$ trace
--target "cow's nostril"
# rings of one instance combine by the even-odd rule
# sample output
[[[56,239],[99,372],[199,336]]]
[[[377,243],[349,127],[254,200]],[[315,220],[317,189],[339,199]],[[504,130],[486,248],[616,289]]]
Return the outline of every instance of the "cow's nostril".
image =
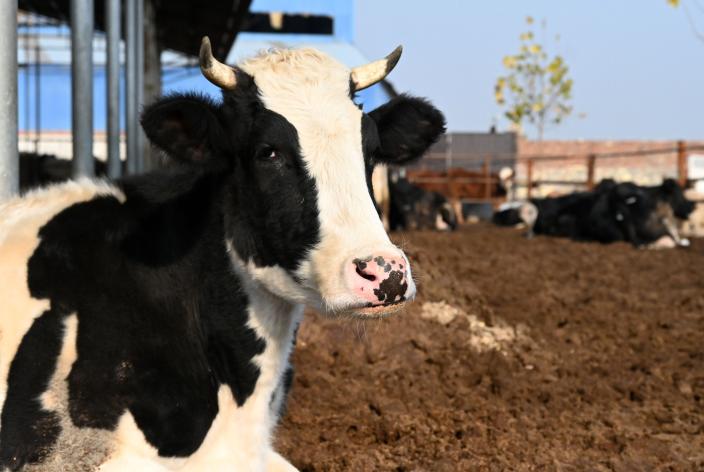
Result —
[[[357,265],[356,269],[356,273],[361,277],[367,280],[372,282],[376,280],[376,276],[363,272]]]

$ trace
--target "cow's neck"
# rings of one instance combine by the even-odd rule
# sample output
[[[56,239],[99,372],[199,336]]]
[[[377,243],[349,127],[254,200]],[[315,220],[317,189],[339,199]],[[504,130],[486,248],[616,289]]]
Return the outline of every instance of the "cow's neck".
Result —
[[[198,301],[201,330],[209,334],[210,343],[217,343],[216,351],[226,350],[229,361],[221,362],[220,355],[208,359],[221,381],[230,383],[238,403],[258,395],[273,390],[286,366],[293,342],[294,333],[302,312],[302,306],[292,304],[268,291],[246,273],[238,269],[233,258],[235,251],[229,243],[225,230],[226,212],[223,199],[228,197],[227,179],[208,175],[196,176],[174,173],[175,177],[163,179],[160,198],[142,218],[148,226],[151,220],[160,220],[160,225],[153,231],[139,231],[142,236],[126,247],[142,251],[144,247],[150,247],[159,262],[169,262],[183,282],[172,287],[176,291],[188,286],[198,292],[192,295]],[[176,243],[169,232],[185,228],[197,237],[186,238],[185,242]],[[140,187],[134,192],[126,191],[140,202],[157,200],[153,195],[145,195]],[[176,299],[188,299],[188,293],[174,292],[171,296]],[[248,363],[260,368],[258,375],[249,368]],[[252,360],[233,358],[250,355]],[[171,189],[185,188],[170,195]],[[264,343],[260,343],[253,338],[253,334]]]
[[[278,374],[282,373],[294,342],[295,333],[302,316],[304,304],[293,303],[273,293],[243,270],[240,261],[231,253],[233,261],[233,270],[237,273],[249,300],[248,312],[249,316],[249,324],[266,343],[265,352],[256,359],[263,373],[270,369]]]

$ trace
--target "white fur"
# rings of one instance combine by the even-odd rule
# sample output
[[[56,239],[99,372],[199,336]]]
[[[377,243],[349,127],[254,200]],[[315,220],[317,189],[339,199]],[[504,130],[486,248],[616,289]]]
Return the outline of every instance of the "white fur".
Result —
[[[445,231],[449,229],[450,229],[448,224],[444,221],[441,214],[437,212],[435,220],[435,226],[436,230],[441,231]]]
[[[530,202],[526,202],[519,208],[519,214],[521,219],[529,228],[533,228],[537,220],[539,212],[538,208],[534,204]]]
[[[52,186],[30,192],[22,197],[17,197],[0,204],[0,298],[3,304],[0,314],[0,410],[4,404],[10,364],[22,339],[36,318],[49,308],[49,300],[32,299],[27,284],[27,262],[39,244],[38,230],[54,216],[71,205],[105,195],[112,195],[124,202],[124,195],[116,188],[105,182],[82,179]]]
[[[267,108],[282,115],[296,128],[307,170],[316,182],[321,234],[321,241],[310,253],[306,261],[296,275],[303,281],[303,285],[320,294],[326,311],[340,311],[361,305],[361,301],[351,294],[345,282],[344,267],[355,258],[384,252],[401,253],[390,241],[379,218],[367,189],[362,147],[361,123],[362,113],[349,98],[350,69],[326,55],[311,49],[270,51],[239,65],[243,70],[253,76],[263,102]],[[409,285],[406,296],[411,299],[415,293],[415,287],[407,264]],[[300,296],[308,298],[307,290],[301,290]],[[314,304],[320,300],[308,300]]]
[[[389,216],[390,212],[390,192],[388,184],[388,166],[381,164],[375,166],[372,176],[372,184],[375,200],[381,211],[383,226],[387,232],[390,228]]]

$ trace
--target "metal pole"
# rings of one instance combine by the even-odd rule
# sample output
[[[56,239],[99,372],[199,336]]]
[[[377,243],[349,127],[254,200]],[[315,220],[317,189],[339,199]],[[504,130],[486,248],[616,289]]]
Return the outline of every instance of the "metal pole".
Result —
[[[72,71],[72,127],[73,149],[73,177],[88,176],[94,177],[93,146],[93,72],[92,49],[93,27],[93,0],[71,0],[71,43],[72,57],[71,61]]]
[[[40,42],[38,39],[35,44],[35,57],[36,61],[35,66],[35,135],[34,150],[36,154],[39,154],[39,149],[41,138],[41,59]],[[39,31],[39,26],[37,29],[37,34]]]
[[[137,80],[135,86],[136,97],[135,97],[137,113],[137,133],[135,137],[137,138],[137,168],[139,173],[144,172],[144,135],[142,132],[142,128],[139,124],[139,116],[140,110],[144,102],[144,0],[137,0],[137,16],[136,20],[137,25],[135,34],[137,35]]]
[[[5,199],[19,192],[19,161],[17,135],[18,131],[17,92],[17,2],[13,1],[1,1],[0,6],[0,33],[0,199]]]
[[[136,72],[137,66],[136,18],[137,0],[127,0],[126,17],[126,100],[125,109],[126,107],[126,133],[127,155],[127,173],[132,174],[137,173],[139,169],[138,156],[139,152],[138,133],[138,126],[136,86],[137,76]]]
[[[25,113],[24,128],[24,135],[23,140],[25,143],[29,141],[30,137],[31,121],[31,91],[30,87],[31,71],[30,39],[29,32],[22,39],[23,49],[25,60],[23,68],[24,70],[24,87],[25,91],[24,104],[23,108]],[[28,19],[28,24],[31,24],[32,19]]]
[[[109,178],[119,178],[121,174],[120,147],[120,127],[119,98],[120,64],[119,50],[120,42],[120,0],[106,0],[105,8],[106,12],[107,54],[107,135],[107,172]]]

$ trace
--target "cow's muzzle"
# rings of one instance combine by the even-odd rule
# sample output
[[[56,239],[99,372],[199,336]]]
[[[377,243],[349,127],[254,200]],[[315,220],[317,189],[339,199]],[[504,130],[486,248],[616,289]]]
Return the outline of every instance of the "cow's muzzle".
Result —
[[[415,288],[407,259],[400,251],[396,252],[387,251],[352,259],[345,266],[345,277],[348,288],[356,297],[359,301],[359,306],[352,309],[355,314],[366,316],[384,316],[398,310],[408,301],[412,300],[415,295]]]

